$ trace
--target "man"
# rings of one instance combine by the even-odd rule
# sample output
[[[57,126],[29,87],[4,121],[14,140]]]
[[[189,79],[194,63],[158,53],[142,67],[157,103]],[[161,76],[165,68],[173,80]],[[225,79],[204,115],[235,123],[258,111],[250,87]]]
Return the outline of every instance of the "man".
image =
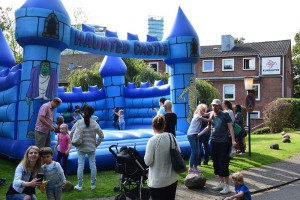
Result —
[[[172,112],[172,102],[170,100],[166,100],[164,103],[165,112],[166,112],[164,116],[165,116],[166,124],[164,131],[164,132],[168,132],[173,134],[176,138],[176,128],[177,120],[177,116],[176,114]]]
[[[232,123],[232,121],[228,113],[221,112],[221,101],[218,99],[214,99],[211,104],[213,111],[211,114],[213,118],[206,128],[197,135],[200,136],[206,132],[206,131],[211,130],[211,134],[210,138],[211,142],[211,148],[214,160],[213,164],[214,170],[215,175],[219,175],[220,184],[212,188],[214,190],[221,190],[220,193],[222,194],[226,194],[230,193],[229,184],[229,167],[230,157],[229,157],[231,146],[236,146],[236,145]],[[230,135],[227,134],[230,133]]]
[[[62,102],[61,99],[57,97],[50,101],[51,102],[46,103],[41,106],[39,111],[35,129],[35,145],[39,147],[39,148],[44,147],[50,147],[50,137],[51,139],[50,131],[54,131],[57,127],[52,125],[53,121],[54,109],[61,105]]]

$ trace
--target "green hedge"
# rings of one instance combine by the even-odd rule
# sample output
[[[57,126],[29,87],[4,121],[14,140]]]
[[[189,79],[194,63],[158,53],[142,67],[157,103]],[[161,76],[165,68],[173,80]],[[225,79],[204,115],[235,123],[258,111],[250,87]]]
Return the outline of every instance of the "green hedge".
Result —
[[[296,98],[280,98],[276,100],[281,101],[285,101],[291,103],[293,106],[293,110],[290,116],[289,120],[291,123],[291,128],[299,128],[300,126],[300,99]]]

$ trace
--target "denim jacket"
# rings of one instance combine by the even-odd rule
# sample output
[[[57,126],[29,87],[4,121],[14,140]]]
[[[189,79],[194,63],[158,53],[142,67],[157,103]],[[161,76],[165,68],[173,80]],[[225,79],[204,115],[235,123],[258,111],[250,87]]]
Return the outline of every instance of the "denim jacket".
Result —
[[[30,178],[31,173],[26,170],[21,163],[20,163],[17,167],[15,171],[15,173],[13,183],[13,187],[17,192],[22,193],[23,193],[24,187],[22,187],[22,183],[24,182],[28,182]],[[36,174],[34,174],[33,177],[34,179],[36,176]]]

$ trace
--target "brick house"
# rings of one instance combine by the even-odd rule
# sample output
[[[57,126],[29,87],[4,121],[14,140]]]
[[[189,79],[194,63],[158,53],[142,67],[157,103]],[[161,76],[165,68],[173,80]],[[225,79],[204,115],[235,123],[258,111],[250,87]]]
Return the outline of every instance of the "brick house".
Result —
[[[251,126],[253,127],[262,123],[263,113],[265,105],[278,98],[283,97],[293,97],[293,78],[292,65],[291,42],[290,40],[273,41],[238,44],[234,44],[234,37],[227,35],[222,37],[222,45],[201,46],[201,54],[199,62],[196,65],[196,76],[198,79],[210,81],[213,86],[217,88],[221,95],[221,100],[229,100],[234,105],[239,104],[245,106],[245,99],[247,95],[244,85],[244,77],[253,77],[256,102],[253,114],[251,114]]]

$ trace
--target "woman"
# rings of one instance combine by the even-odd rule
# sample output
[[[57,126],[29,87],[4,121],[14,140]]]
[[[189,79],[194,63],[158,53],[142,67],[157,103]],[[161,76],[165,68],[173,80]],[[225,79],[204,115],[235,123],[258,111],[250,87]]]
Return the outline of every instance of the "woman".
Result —
[[[77,185],[73,188],[77,190],[82,190],[83,186],[83,173],[85,161],[85,155],[88,155],[89,163],[91,174],[91,190],[93,190],[97,187],[95,185],[96,181],[96,177],[97,171],[96,167],[95,152],[97,147],[102,141],[104,137],[103,133],[98,123],[91,118],[94,112],[94,108],[88,105],[85,109],[83,119],[78,120],[71,130],[70,136],[72,139],[74,133],[77,126],[82,129],[83,132],[82,143],[78,148],[77,146],[78,154],[78,167],[77,171],[78,185]],[[98,135],[98,139],[96,141],[96,135]]]
[[[230,102],[226,100],[222,102],[222,107],[223,111],[228,113],[232,121],[233,123],[235,119],[235,117],[233,111],[232,105],[231,102]]]
[[[9,200],[35,200],[37,199],[35,193],[35,187],[40,186],[42,180],[40,180],[36,178],[37,174],[41,171],[41,159],[39,153],[39,148],[36,146],[30,146],[26,151],[24,155],[24,157],[16,168],[14,177],[13,184],[11,184],[6,194],[6,199]]]
[[[178,175],[172,168],[172,164],[170,154],[170,146],[171,144],[170,137],[173,137],[172,134],[164,132],[165,124],[166,124],[165,119],[163,115],[157,115],[152,121],[152,127],[154,131],[155,135],[150,138],[147,144],[146,149],[144,160],[146,165],[149,166],[148,183],[152,200],[174,200],[176,192],[177,185]],[[173,139],[177,142],[175,138]]]
[[[198,136],[199,131],[202,123],[201,118],[202,118],[201,113],[203,113],[205,112],[207,107],[206,106],[205,104],[199,104],[197,107],[197,109],[195,111],[188,130],[187,133],[187,137],[190,144],[191,152],[189,162],[189,168],[188,173],[202,173],[202,170],[201,170],[197,168],[200,152]]]
[[[234,122],[238,124],[241,128],[242,126],[242,131],[240,131],[238,135],[236,137],[238,141],[239,146],[241,151],[239,154],[240,155],[244,155],[245,153],[245,149],[243,141],[243,134],[245,130],[244,131],[244,127],[243,125],[244,121],[242,113],[241,107],[240,105],[236,105],[236,107],[235,112],[236,112],[235,116],[235,120]]]

